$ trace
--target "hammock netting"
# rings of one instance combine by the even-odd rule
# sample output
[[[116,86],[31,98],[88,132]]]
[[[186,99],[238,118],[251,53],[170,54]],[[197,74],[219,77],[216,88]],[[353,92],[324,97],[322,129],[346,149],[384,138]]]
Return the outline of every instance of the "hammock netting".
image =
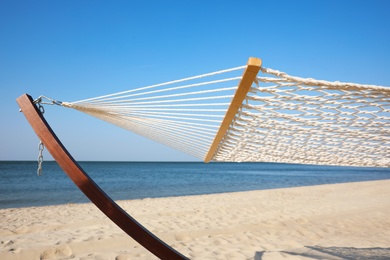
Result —
[[[273,162],[328,165],[368,166],[390,167],[390,88],[377,86],[327,81],[294,77],[278,71],[261,67],[238,111],[212,156],[212,161],[245,162]],[[108,95],[74,102],[63,102],[62,105],[78,110],[204,160],[215,138],[244,74],[245,66],[229,69]]]

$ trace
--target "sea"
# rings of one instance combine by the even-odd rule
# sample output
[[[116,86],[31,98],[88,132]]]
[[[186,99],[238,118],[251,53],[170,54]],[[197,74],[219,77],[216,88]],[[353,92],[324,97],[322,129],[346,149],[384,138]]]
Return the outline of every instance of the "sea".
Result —
[[[339,183],[390,179],[390,168],[347,167],[306,165],[271,163],[210,163],[206,164],[202,162],[79,162],[79,164],[98,185],[114,200],[129,200],[149,198],[196,195],[269,189]],[[31,161],[0,161],[0,208],[32,207],[73,203],[85,203],[89,201],[65,174],[55,161],[47,161],[43,162],[42,176],[37,176],[37,162]]]

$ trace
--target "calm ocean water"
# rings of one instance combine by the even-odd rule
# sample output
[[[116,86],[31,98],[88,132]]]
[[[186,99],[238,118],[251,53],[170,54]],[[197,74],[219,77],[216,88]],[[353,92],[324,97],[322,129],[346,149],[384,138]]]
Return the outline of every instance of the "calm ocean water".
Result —
[[[361,168],[283,164],[265,163],[214,163],[206,164],[199,162],[80,162],[81,167],[100,185],[105,192],[115,200],[121,200],[162,197],[205,194],[290,187],[373,180],[390,179],[390,168]],[[59,167],[56,162],[45,161],[43,165],[43,176],[36,176],[37,162],[1,162],[0,164],[0,208],[22,207],[90,202]]]

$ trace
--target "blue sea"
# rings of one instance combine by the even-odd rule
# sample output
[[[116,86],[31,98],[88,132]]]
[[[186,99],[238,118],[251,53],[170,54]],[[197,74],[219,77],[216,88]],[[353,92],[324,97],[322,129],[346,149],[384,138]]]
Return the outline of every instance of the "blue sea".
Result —
[[[205,164],[201,162],[79,162],[81,166],[109,196],[115,200],[125,200],[149,198],[194,195],[267,189],[362,181],[390,179],[390,168],[341,167],[267,163],[213,163]],[[26,207],[63,204],[70,203],[84,203],[89,201],[54,161],[44,161],[43,166],[43,176],[37,176],[37,162],[7,161],[0,161],[0,208]]]

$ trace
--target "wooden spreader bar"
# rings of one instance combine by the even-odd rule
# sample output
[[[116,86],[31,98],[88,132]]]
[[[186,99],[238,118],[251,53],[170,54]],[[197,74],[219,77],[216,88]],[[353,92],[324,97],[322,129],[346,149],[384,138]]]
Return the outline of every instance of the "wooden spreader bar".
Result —
[[[250,57],[247,63],[247,66],[244,72],[241,80],[235,94],[227,111],[219,129],[207,154],[204,159],[204,162],[208,163],[212,160],[221,140],[222,140],[229,128],[233,120],[242,104],[259,71],[261,67],[262,63],[261,59]]]
[[[189,259],[181,254],[158,238],[139,223],[126,212],[107,195],[88,175],[78,164],[62,144],[50,127],[30,96],[25,94],[17,98],[17,102],[26,118],[39,138],[53,157],[68,176],[89,199],[109,218],[119,227],[140,244],[160,259]]]

